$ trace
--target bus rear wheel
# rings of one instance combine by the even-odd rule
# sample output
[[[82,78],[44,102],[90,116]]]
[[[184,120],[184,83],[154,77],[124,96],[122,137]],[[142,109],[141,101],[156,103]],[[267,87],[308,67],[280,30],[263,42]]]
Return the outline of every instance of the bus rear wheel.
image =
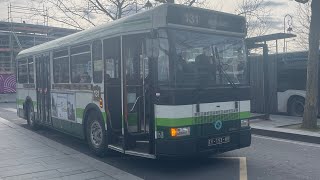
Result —
[[[295,97],[293,98],[289,101],[289,105],[288,109],[289,115],[293,116],[297,116],[299,117],[303,116],[304,111],[305,99],[302,97]]]
[[[98,114],[98,113],[93,111],[89,113],[86,125],[86,136],[89,147],[94,154],[101,157],[105,156],[107,150],[106,133],[105,127],[103,122],[101,118]]]
[[[37,130],[39,126],[38,125],[35,120],[35,116],[34,109],[33,105],[30,102],[27,107],[27,122],[30,128],[34,130]]]

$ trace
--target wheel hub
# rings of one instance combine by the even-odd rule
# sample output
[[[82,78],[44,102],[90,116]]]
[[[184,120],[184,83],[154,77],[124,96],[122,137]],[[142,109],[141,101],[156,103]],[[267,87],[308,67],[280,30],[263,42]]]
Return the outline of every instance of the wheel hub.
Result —
[[[304,111],[304,107],[303,103],[299,102],[296,102],[295,106],[295,110],[297,114],[301,116],[301,114],[302,116]]]
[[[100,125],[97,121],[94,121],[91,125],[91,131],[90,136],[91,134],[91,140],[92,144],[96,147],[99,147],[101,145],[103,137],[102,136],[102,129]]]

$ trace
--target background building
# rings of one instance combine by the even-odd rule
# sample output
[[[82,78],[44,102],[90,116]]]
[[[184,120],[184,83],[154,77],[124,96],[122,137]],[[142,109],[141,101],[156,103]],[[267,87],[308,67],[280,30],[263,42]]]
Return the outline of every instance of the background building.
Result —
[[[40,25],[28,24],[24,23],[6,22],[0,21],[0,94],[11,93],[15,93],[15,57],[20,51],[45,42],[55,39],[77,32],[77,30],[62,28]]]

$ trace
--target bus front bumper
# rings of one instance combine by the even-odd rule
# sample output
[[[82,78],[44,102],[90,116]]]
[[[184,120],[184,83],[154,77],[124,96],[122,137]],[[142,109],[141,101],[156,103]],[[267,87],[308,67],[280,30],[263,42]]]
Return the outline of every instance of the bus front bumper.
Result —
[[[156,152],[157,156],[189,156],[205,154],[212,154],[221,153],[250,146],[251,144],[251,129],[246,129],[238,131],[222,134],[213,135],[204,137],[176,140],[170,140],[156,139]],[[208,140],[212,138],[218,137],[222,137],[225,136],[230,136],[230,143],[221,144],[210,146],[208,146]]]

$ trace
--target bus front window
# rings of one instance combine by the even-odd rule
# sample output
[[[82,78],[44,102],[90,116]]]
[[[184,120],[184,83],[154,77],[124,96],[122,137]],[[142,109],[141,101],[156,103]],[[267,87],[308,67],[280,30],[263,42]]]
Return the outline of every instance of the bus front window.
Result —
[[[171,71],[173,75],[172,82],[173,80],[176,87],[185,87],[201,85],[208,86],[224,85],[232,83],[237,84],[248,84],[246,72],[247,66],[243,39],[235,37],[208,34],[190,31],[174,30],[168,30],[169,48],[169,55]],[[163,49],[160,42],[160,51]]]

